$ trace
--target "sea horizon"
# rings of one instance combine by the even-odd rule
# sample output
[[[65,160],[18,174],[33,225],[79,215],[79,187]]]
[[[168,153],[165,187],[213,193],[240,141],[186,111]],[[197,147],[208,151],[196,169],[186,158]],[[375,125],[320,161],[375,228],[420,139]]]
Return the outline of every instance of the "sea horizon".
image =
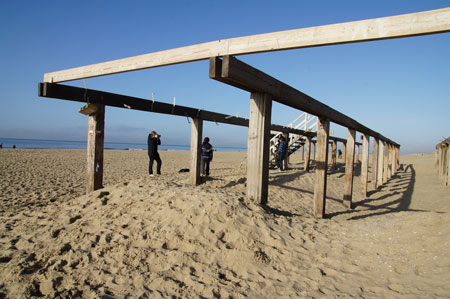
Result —
[[[9,148],[24,149],[87,149],[87,141],[67,140],[36,139],[19,138],[0,138],[0,143],[4,149]],[[119,142],[104,142],[104,150],[147,150],[147,143]],[[190,150],[190,145],[160,145],[159,150]],[[237,147],[215,147],[215,151],[243,152],[247,151],[247,148]]]

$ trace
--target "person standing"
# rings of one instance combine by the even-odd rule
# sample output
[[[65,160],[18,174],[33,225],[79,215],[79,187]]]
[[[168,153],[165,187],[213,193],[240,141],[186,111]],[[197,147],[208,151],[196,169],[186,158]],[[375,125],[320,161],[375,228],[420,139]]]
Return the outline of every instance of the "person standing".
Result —
[[[210,162],[212,161],[213,157],[213,146],[208,142],[210,141],[208,137],[205,137],[201,147],[201,162],[200,173],[203,175],[209,176],[210,166]]]
[[[161,143],[160,139],[161,135],[157,134],[154,130],[149,134],[148,139],[148,144],[149,166],[149,172],[150,176],[153,176],[153,164],[155,160],[157,163],[157,167],[156,171],[159,176],[161,173],[161,166],[162,162],[159,155],[158,151],[158,147]]]
[[[286,156],[287,152],[288,145],[287,142],[283,136],[280,136],[279,139],[279,144],[277,152],[277,158],[276,163],[279,170],[279,171],[283,171],[283,163]]]

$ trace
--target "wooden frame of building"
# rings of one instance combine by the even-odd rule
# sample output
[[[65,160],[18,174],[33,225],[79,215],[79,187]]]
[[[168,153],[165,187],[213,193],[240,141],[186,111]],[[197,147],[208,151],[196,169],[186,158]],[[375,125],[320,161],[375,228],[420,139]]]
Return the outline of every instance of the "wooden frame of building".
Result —
[[[90,114],[89,129],[95,132],[89,142],[88,147],[88,170],[93,182],[87,190],[88,192],[99,187],[100,174],[95,175],[96,170],[101,172],[103,155],[96,155],[97,151],[103,151],[103,138],[104,106],[124,107],[138,110],[183,116],[192,118],[191,148],[192,158],[192,184],[198,184],[199,150],[204,120],[249,127],[248,141],[247,186],[247,195],[263,203],[267,204],[268,172],[268,142],[271,129],[286,133],[302,134],[307,137],[307,159],[304,170],[309,170],[310,143],[313,142],[313,155],[316,160],[316,180],[314,190],[314,215],[321,219],[325,214],[326,182],[329,140],[340,141],[329,136],[329,126],[331,121],[349,129],[348,139],[343,141],[346,165],[345,184],[343,201],[347,207],[352,207],[352,189],[355,146],[359,157],[359,144],[355,142],[355,131],[363,133],[362,166],[362,193],[367,193],[368,148],[370,136],[374,137],[373,182],[374,188],[386,182],[398,168],[399,145],[342,113],[240,61],[230,55],[237,55],[348,43],[450,32],[450,8],[440,9],[396,16],[270,33],[216,41],[152,53],[60,71],[44,74],[44,82],[39,85],[39,96],[91,103],[99,105],[99,110]],[[173,64],[195,61],[210,58],[210,77],[214,79],[250,92],[250,120],[188,107],[179,106],[98,91],[78,88],[54,83],[138,70]],[[270,124],[271,106],[273,100],[319,117],[316,141],[311,140],[316,134]]]

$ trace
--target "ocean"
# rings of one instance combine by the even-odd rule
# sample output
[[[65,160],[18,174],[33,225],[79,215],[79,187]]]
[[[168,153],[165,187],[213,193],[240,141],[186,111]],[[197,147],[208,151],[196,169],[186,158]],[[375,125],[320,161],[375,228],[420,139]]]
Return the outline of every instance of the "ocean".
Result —
[[[87,149],[87,141],[77,141],[55,140],[26,139],[7,138],[0,138],[0,142],[3,148],[11,148],[15,145],[17,149]],[[147,150],[147,143],[121,143],[105,142],[104,147],[105,149],[120,150]],[[186,145],[161,145],[157,148],[161,150],[190,150],[190,146]],[[215,147],[215,151],[234,152],[245,152],[247,148],[229,147]]]

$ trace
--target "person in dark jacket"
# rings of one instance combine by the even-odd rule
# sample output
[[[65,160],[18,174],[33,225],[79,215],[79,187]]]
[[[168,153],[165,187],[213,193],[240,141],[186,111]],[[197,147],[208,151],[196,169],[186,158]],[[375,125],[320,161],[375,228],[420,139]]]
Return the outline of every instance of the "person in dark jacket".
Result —
[[[210,164],[213,158],[213,147],[209,142],[209,138],[205,137],[201,147],[201,164],[200,173],[203,175],[209,176]]]
[[[153,164],[155,160],[157,163],[157,168],[156,170],[158,175],[162,174],[161,173],[161,166],[162,162],[159,155],[158,151],[158,147],[161,143],[160,139],[161,135],[157,134],[154,130],[149,134],[148,139],[148,153],[150,161],[149,162],[149,172],[150,176],[153,176]]]
[[[279,170],[280,171],[284,170],[283,169],[283,163],[286,156],[287,152],[288,145],[287,142],[283,136],[280,136],[279,139],[279,144],[277,152],[277,156],[276,163]]]

